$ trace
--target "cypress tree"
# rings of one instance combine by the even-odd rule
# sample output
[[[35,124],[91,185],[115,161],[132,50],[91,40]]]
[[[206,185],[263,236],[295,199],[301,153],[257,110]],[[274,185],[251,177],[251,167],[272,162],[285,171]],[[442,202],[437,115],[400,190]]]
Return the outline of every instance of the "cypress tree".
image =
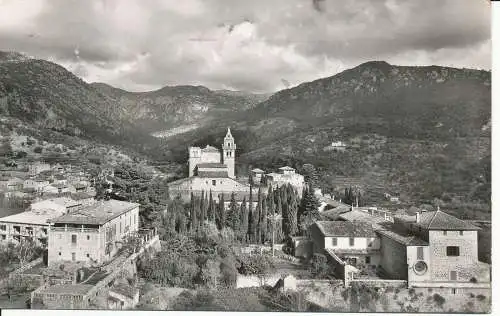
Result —
[[[251,185],[250,187],[249,203],[248,210],[248,233],[250,242],[254,242],[254,229],[255,224],[254,223],[253,204],[253,188]]]
[[[301,233],[305,233],[310,225],[321,218],[320,214],[318,210],[320,203],[312,190],[312,188],[308,188],[304,193],[302,200],[300,204],[299,213],[299,224]]]
[[[209,221],[213,221],[215,216],[215,208],[212,193],[212,192],[210,189],[208,205],[208,209],[207,216]]]
[[[249,216],[247,206],[246,197],[244,197],[243,201],[240,208],[240,214],[241,218],[240,223],[241,223],[240,228],[240,233],[241,241],[247,241],[248,226],[248,222]]]
[[[261,189],[259,186],[258,193],[258,198],[256,210],[255,215],[255,221],[256,225],[254,225],[254,230],[255,242],[260,243],[261,243],[261,226],[262,222],[261,218],[262,214],[262,196]]]
[[[206,218],[206,208],[205,193],[206,192],[202,191],[200,202],[200,226],[203,226],[204,222]]]
[[[226,217],[224,195],[222,192],[219,196],[218,213],[217,219],[218,217],[218,224],[219,230],[221,230],[225,227],[226,221]]]
[[[268,239],[268,220],[267,215],[268,217],[267,204],[267,200],[265,199],[263,199],[261,208],[262,212],[261,221],[262,221],[260,226],[261,228],[261,239],[264,244]]]
[[[231,195],[231,199],[229,207],[229,210],[227,214],[226,222],[226,226],[231,227],[236,234],[239,231],[240,227],[240,216],[238,213],[239,208],[238,207],[236,200],[235,194],[234,191]]]

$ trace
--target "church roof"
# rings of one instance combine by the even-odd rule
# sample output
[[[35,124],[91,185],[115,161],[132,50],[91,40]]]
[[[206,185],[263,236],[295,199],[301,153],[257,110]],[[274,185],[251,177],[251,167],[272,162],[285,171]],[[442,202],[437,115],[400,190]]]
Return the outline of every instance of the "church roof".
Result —
[[[227,166],[225,164],[217,163],[199,163],[201,164],[197,164],[198,169],[203,168],[214,168],[227,169]]]
[[[216,148],[212,146],[208,145],[206,145],[206,147],[201,150],[204,152],[218,152],[220,151]]]

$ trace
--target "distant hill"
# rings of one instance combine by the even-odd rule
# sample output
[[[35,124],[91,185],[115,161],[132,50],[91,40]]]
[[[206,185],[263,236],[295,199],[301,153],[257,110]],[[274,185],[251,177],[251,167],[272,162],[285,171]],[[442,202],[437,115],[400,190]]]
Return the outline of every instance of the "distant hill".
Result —
[[[100,83],[94,83],[90,85],[101,92],[105,97],[109,98],[119,105],[123,112],[125,119],[148,127],[152,133],[164,129],[179,127],[195,123],[202,125],[221,116],[229,115],[255,107],[258,103],[267,99],[268,95],[262,94],[253,94],[244,92],[223,90],[214,91],[202,86],[167,86],[155,91],[145,92],[129,92]]]

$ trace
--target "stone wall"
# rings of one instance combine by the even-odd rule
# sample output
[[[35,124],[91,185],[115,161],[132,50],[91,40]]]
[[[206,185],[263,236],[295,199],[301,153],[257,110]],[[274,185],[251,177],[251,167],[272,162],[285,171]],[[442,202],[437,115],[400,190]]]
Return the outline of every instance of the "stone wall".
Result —
[[[380,262],[380,264],[387,278],[407,280],[408,276],[406,246],[397,242],[386,236],[381,235]]]

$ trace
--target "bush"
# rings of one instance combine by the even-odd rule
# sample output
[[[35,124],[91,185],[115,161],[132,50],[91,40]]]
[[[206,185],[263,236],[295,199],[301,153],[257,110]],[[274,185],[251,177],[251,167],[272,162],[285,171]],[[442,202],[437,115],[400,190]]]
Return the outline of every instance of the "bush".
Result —
[[[486,297],[484,295],[480,294],[476,296],[477,300],[482,301],[486,299]]]
[[[433,295],[433,299],[436,304],[441,307],[445,302],[446,301],[445,298],[440,295],[441,294],[436,293]]]
[[[266,255],[262,255],[258,254],[259,255],[244,255],[237,258],[238,272],[244,275],[262,275],[274,268],[274,264],[270,256]]]
[[[35,147],[33,151],[38,154],[41,154],[43,150],[43,147],[39,146]]]

